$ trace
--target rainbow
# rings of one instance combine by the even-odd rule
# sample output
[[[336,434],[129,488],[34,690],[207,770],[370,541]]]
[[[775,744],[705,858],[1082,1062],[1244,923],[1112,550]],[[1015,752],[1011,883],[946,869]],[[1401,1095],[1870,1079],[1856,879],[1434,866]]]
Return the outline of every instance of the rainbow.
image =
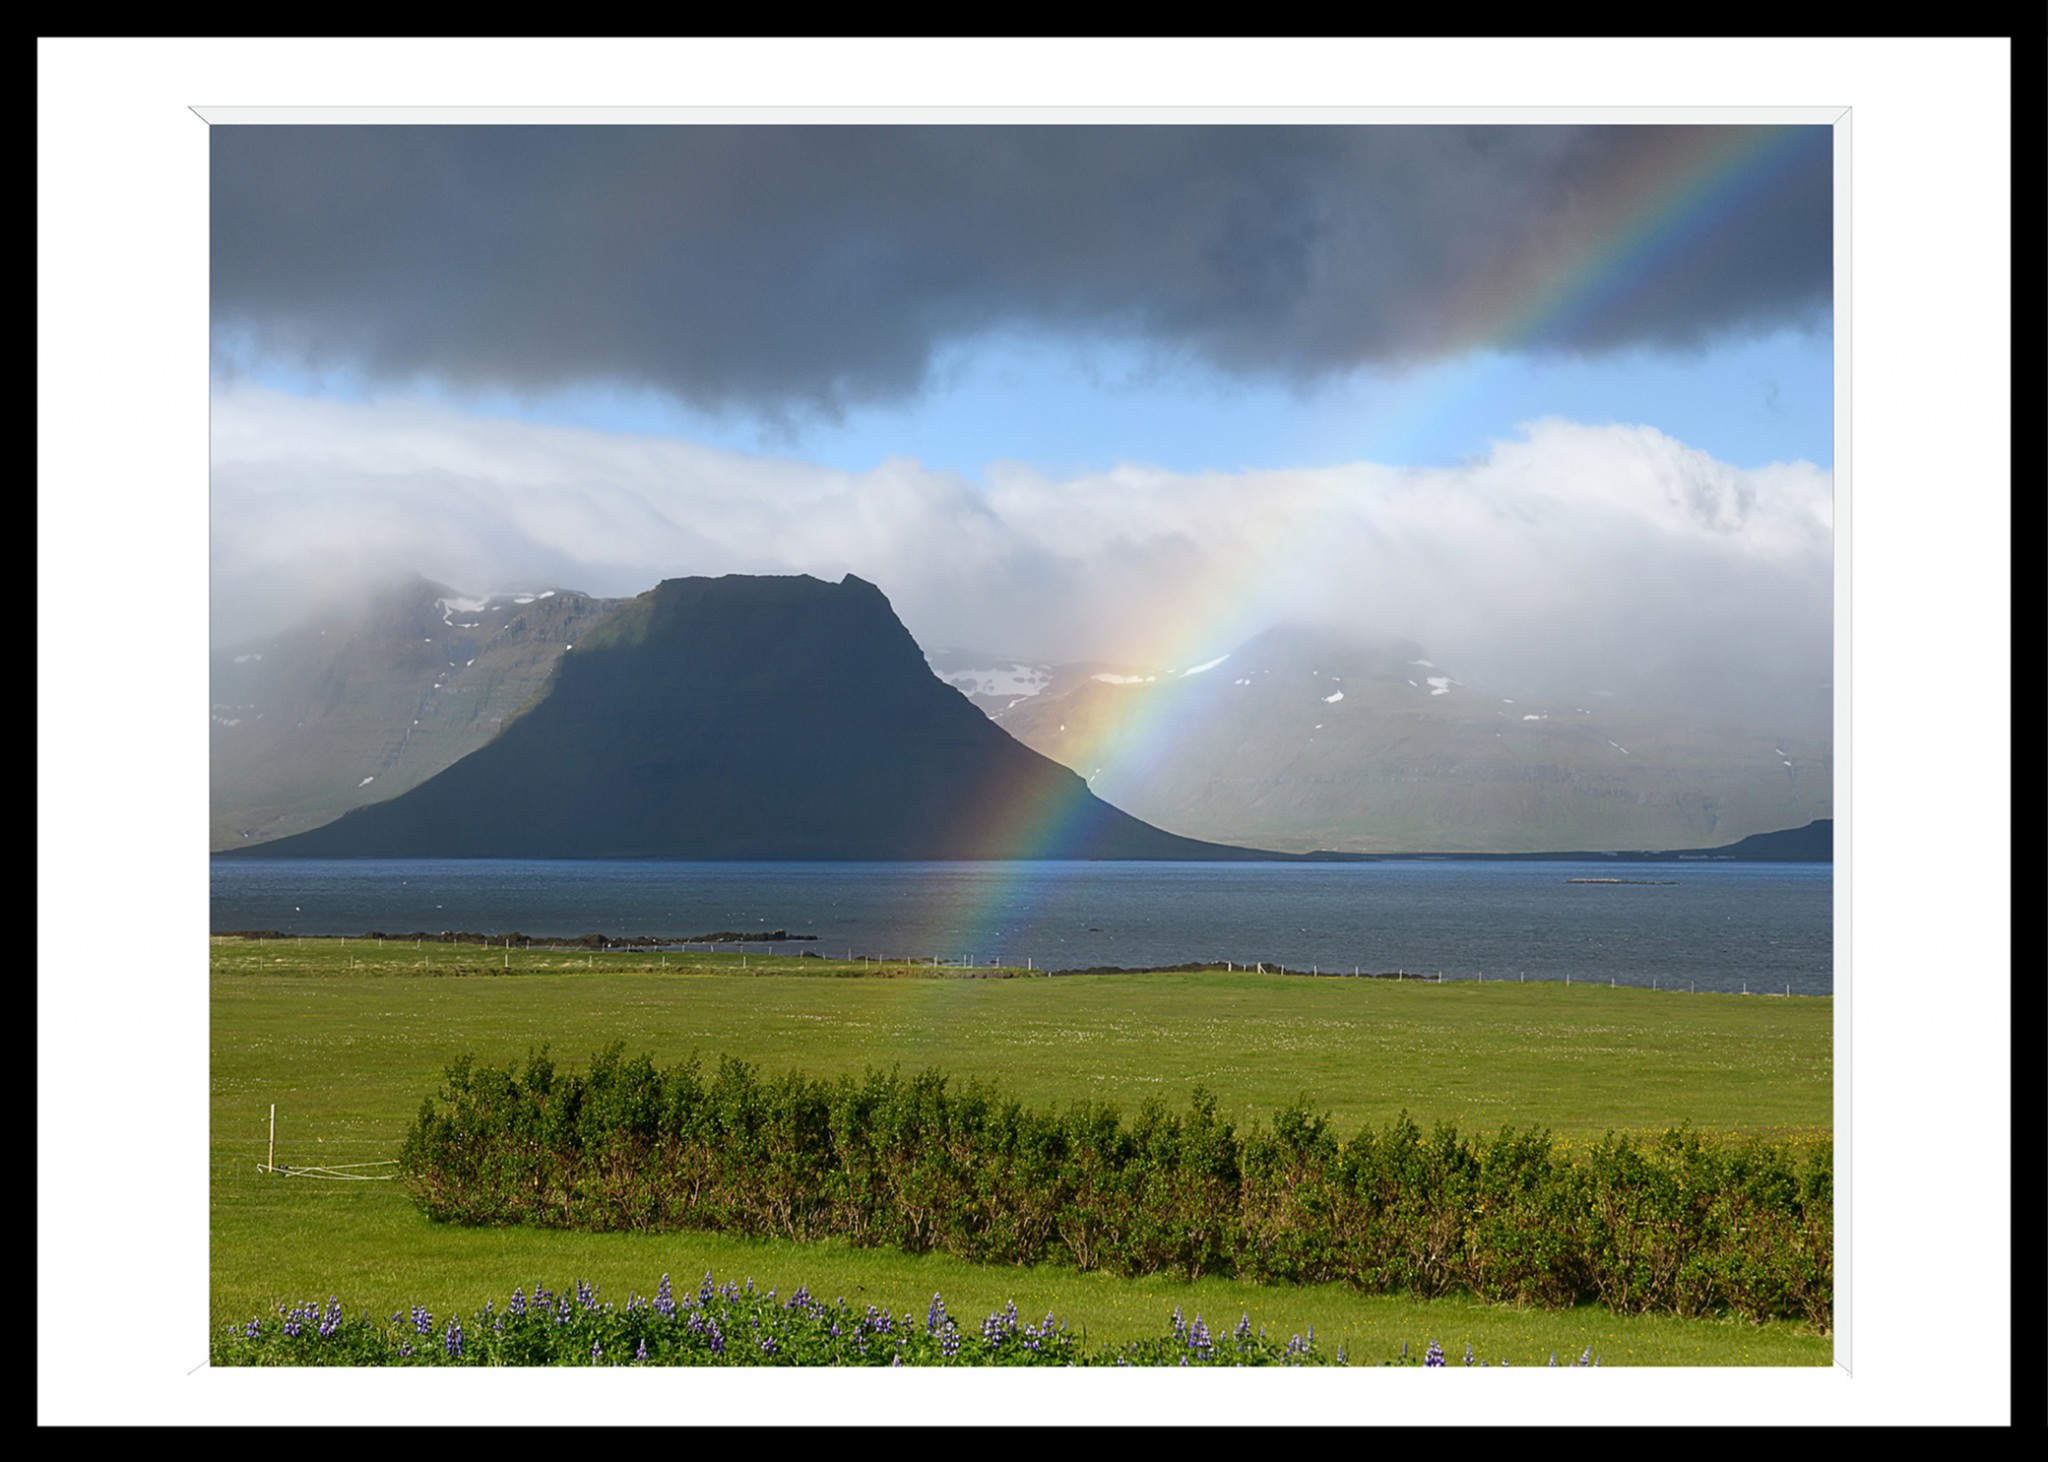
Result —
[[[1570,244],[1533,249],[1509,271],[1477,283],[1440,324],[1445,343],[1466,353],[1467,369],[1452,371],[1406,415],[1425,422],[1472,409],[1495,393],[1512,353],[1598,335],[1712,247],[1725,223],[1762,204],[1811,158],[1817,133],[1832,135],[1826,126],[1683,126],[1640,128],[1596,193],[1575,201]],[[1019,858],[947,921],[969,931],[961,941],[980,953],[1024,936],[1058,905],[1079,871],[1057,860],[1087,856],[1071,817],[1018,806],[994,821],[992,841]],[[1184,601],[1163,607],[1154,629],[1155,662],[1180,667],[1212,661],[1276,621],[1286,578],[1269,571],[1239,575],[1221,589],[1206,584]],[[1307,474],[1311,487],[1276,494],[1269,506],[1273,529],[1261,557],[1298,577],[1340,572],[1330,559],[1331,523],[1368,510],[1374,483],[1400,483],[1411,468]],[[1135,693],[1108,741],[1127,765],[1161,757],[1182,731],[1175,708],[1187,698]],[[1368,455],[1375,461],[1401,461],[1407,432],[1399,429],[1376,436]],[[1207,673],[1229,674],[1228,661]]]

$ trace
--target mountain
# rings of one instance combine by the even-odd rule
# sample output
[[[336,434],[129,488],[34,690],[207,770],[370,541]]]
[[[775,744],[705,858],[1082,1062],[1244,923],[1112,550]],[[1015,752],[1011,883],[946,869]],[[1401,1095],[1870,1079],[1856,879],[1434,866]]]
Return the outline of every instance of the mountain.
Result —
[[[502,726],[495,738],[398,797],[352,811],[324,827],[230,853],[282,857],[595,857],[888,859],[1046,857],[1208,859],[1259,855],[1164,833],[1092,796],[1080,777],[1015,741],[936,676],[878,588],[851,575],[835,586],[809,576],[674,579],[604,615],[558,658],[546,693]]]
[[[1527,853],[1553,849],[1704,849],[1832,816],[1832,743],[1790,717],[1775,725],[1666,710],[1594,691],[1575,698],[1504,696],[1470,684],[1432,662],[1422,646],[1282,625],[1204,664],[1173,670],[1104,666],[1033,666],[979,698],[993,720],[1020,741],[1087,776],[1091,790],[1148,821],[1186,835],[1295,851]],[[952,651],[964,671],[1008,662]]]
[[[414,787],[487,743],[509,718],[541,692],[561,657],[587,629],[623,602],[553,588],[469,597],[413,574],[344,608],[327,611],[283,634],[213,652],[211,667],[211,846],[216,850],[304,831]]]

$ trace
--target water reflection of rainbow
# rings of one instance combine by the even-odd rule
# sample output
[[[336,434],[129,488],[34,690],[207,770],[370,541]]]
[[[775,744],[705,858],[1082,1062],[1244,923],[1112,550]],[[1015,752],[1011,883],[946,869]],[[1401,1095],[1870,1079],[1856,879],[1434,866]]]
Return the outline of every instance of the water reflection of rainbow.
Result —
[[[1811,176],[1818,160],[1832,157],[1832,127],[1808,126],[1650,127],[1633,129],[1601,186],[1573,202],[1570,243],[1535,248],[1514,269],[1479,282],[1445,321],[1444,341],[1465,353],[1472,368],[1452,373],[1409,421],[1471,411],[1497,389],[1511,354],[1604,339],[1712,250],[1729,225]],[[1294,580],[1341,571],[1331,555],[1346,536],[1330,531],[1336,523],[1362,520],[1379,494],[1415,480],[1411,470],[1370,465],[1402,458],[1407,433],[1395,430],[1371,440],[1365,464],[1291,474],[1260,506],[1270,528],[1249,567],[1222,577],[1195,576],[1186,593],[1159,608],[1153,639],[1157,664],[1185,667],[1213,659],[1274,623],[1282,593]],[[969,946],[991,950],[1051,917],[1072,876],[1058,862],[1019,861],[959,912]],[[1077,825],[1078,801],[1054,813],[1021,804],[998,816],[994,842],[1024,860],[1086,858],[1090,852]],[[1148,760],[1166,753],[1183,728],[1175,711],[1190,699],[1136,687],[1113,738],[1124,756]]]

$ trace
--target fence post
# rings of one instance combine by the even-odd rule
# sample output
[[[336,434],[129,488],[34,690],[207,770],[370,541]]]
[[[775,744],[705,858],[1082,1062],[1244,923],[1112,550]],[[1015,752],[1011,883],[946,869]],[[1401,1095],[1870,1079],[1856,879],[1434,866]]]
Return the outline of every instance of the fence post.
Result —
[[[275,1104],[271,1103],[270,1111],[268,1157],[266,1171],[275,1173],[275,1129],[276,1125]]]

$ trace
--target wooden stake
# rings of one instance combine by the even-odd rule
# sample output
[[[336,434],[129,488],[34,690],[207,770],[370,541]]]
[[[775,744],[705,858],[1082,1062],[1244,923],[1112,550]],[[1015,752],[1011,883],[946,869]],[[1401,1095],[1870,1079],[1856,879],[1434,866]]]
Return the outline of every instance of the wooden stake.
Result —
[[[270,1106],[270,1125],[267,1170],[274,1173],[275,1169],[275,1130],[276,1124],[275,1105],[273,1102]]]

